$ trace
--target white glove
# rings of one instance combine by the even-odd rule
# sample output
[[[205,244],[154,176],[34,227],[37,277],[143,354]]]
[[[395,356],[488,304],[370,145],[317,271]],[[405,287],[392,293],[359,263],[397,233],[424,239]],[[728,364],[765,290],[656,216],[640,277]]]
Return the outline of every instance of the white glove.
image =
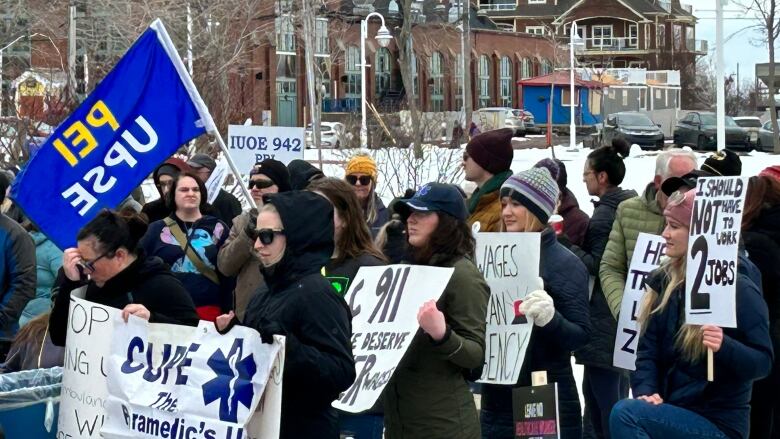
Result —
[[[553,300],[545,290],[537,290],[528,294],[520,306],[520,311],[533,321],[536,326],[543,327],[547,325],[553,318],[555,313],[555,309]]]

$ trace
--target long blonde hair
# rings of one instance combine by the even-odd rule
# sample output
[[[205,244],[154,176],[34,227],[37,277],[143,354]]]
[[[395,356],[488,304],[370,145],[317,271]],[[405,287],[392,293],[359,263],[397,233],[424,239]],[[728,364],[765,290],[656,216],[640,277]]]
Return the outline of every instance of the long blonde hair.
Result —
[[[660,298],[660,303],[656,304],[660,294],[648,286],[647,291],[643,299],[638,318],[641,328],[641,334],[644,332],[652,315],[663,311],[667,305],[673,292],[685,284],[686,266],[686,257],[670,258],[663,262],[660,267],[666,275],[668,282]],[[701,325],[682,324],[675,337],[675,347],[681,354],[684,360],[692,363],[696,363],[704,358],[706,348],[703,343],[703,331]]]

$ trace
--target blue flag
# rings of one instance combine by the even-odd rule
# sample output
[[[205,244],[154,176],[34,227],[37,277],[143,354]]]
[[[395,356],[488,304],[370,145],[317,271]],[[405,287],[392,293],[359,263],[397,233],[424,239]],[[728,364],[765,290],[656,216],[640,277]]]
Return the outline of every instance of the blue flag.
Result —
[[[207,132],[216,132],[213,122],[184,67],[162,23],[158,19],[146,30],[82,104],[55,130],[18,176],[11,189],[11,196],[33,222],[60,248],[74,247],[78,231],[103,208],[114,208],[160,164],[186,142]]]

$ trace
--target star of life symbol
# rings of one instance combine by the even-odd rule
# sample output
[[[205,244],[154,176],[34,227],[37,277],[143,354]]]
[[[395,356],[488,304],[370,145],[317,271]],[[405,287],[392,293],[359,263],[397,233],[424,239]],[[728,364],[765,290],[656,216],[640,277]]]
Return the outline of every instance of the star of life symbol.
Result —
[[[207,364],[217,376],[202,386],[204,402],[206,406],[219,399],[219,417],[221,421],[230,422],[237,422],[239,403],[249,409],[254,395],[252,378],[258,370],[252,354],[242,358],[243,348],[243,339],[237,337],[226,357],[221,349],[217,349],[208,360]]]

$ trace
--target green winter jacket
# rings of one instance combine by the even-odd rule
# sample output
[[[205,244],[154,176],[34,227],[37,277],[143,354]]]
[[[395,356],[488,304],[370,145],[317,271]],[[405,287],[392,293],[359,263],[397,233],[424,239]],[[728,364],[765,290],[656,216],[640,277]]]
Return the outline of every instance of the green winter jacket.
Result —
[[[664,227],[664,219],[660,208],[656,200],[657,190],[651,182],[646,188],[642,195],[628,199],[618,206],[615,220],[600,264],[599,275],[601,286],[612,314],[617,321],[620,311],[628,269],[639,233],[661,234]]]
[[[463,257],[444,263],[441,257],[434,257],[430,265],[454,267],[454,272],[437,305],[444,314],[448,328],[448,337],[437,343],[421,330],[417,332],[409,348],[383,393],[385,432],[386,439],[446,438],[451,439],[477,439],[481,437],[478,412],[464,375],[469,370],[481,368],[484,362],[485,348],[486,313],[489,296],[489,287],[473,262]]]

